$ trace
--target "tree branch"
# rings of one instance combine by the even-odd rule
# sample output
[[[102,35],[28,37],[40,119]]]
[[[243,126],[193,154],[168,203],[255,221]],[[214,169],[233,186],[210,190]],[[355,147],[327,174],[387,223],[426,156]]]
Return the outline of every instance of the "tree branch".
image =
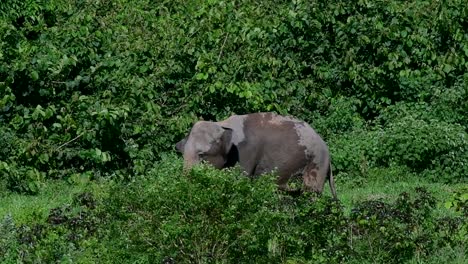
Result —
[[[218,56],[217,62],[219,62],[224,48],[229,34],[225,34],[227,35],[225,37]]]
[[[79,135],[72,139],[64,143],[58,147],[57,147],[56,151],[60,150],[60,149],[69,144],[75,141],[80,138],[80,137],[84,135],[84,132],[80,133]]]

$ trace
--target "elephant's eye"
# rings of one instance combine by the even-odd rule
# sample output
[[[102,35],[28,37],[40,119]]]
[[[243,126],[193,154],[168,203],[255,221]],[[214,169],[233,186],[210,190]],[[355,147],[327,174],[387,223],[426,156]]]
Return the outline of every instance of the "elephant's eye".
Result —
[[[202,158],[206,157],[206,154],[204,153],[198,153],[198,155],[201,159]]]

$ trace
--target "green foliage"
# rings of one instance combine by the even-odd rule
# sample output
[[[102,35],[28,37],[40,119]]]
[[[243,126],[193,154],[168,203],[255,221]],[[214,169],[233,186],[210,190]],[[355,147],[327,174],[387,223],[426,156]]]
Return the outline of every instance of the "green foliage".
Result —
[[[461,250],[467,246],[467,215],[463,213],[463,189],[453,195],[450,205],[454,209],[446,209],[442,215],[437,212],[440,201],[425,189],[409,187],[394,200],[377,197],[354,201],[349,214],[341,203],[327,196],[317,197],[312,194],[305,194],[299,197],[292,197],[277,191],[273,175],[252,179],[245,176],[236,168],[222,171],[203,165],[198,166],[188,173],[182,172],[182,161],[173,155],[167,155],[144,177],[134,178],[132,182],[107,183],[109,188],[105,193],[99,192],[94,195],[88,191],[76,193],[69,202],[49,210],[41,217],[28,210],[27,214],[34,214],[28,221],[20,224],[17,218],[6,216],[0,222],[0,262],[10,263],[18,261],[28,263],[51,262],[105,263],[202,262],[229,263],[237,261],[263,263],[370,263],[433,262],[437,259],[464,259]]]
[[[373,168],[397,166],[404,166],[424,177],[443,182],[465,182],[468,173],[466,163],[468,159],[468,135],[463,126],[433,119],[427,121],[416,118],[412,115],[407,115],[403,117],[394,119],[385,125],[367,131],[358,129],[331,141],[331,150],[334,167],[340,172],[354,176],[364,176],[369,168]]]
[[[465,177],[468,172],[463,164],[466,159],[468,152],[467,134],[462,126],[441,121],[432,120],[428,122],[410,117],[406,117],[388,125],[385,130],[379,137],[378,143],[380,147],[378,151],[375,155],[378,163],[387,165],[394,162],[408,166],[414,170],[433,169],[437,169],[441,176],[450,179],[461,179]],[[450,170],[450,176],[442,175],[446,169]]]
[[[436,200],[426,189],[417,187],[413,194],[402,192],[394,203],[387,202],[383,199],[366,201],[358,204],[352,211],[350,216],[352,228],[354,234],[362,235],[365,239],[353,241],[357,255],[356,259],[362,259],[358,263],[372,263],[379,262],[399,263],[403,262],[416,263],[436,263],[438,259],[446,259],[451,263],[464,263],[456,261],[466,259],[466,253],[464,249],[468,241],[466,237],[466,216],[458,216],[436,215]]]
[[[172,261],[179,262],[266,262],[319,263],[365,261],[399,263],[416,258],[426,258],[437,247],[456,247],[457,243],[466,244],[463,234],[463,218],[458,217],[438,219],[433,213],[436,208],[436,199],[424,188],[416,188],[414,194],[403,192],[394,203],[372,200],[357,203],[349,217],[341,205],[327,197],[317,198],[307,194],[295,199],[276,192],[271,176],[250,180],[235,170],[219,171],[203,166],[196,167],[187,175],[181,174],[181,162],[173,163],[173,157],[166,158],[147,176],[129,184],[116,186],[106,204],[111,231],[108,238],[110,253],[115,259],[148,262]]]
[[[108,218],[112,220],[112,241],[121,241],[111,247],[118,250],[115,256],[124,259],[145,257],[148,262],[160,262],[166,259],[173,259],[177,262],[210,262],[224,260],[233,260],[246,261],[268,256],[266,245],[271,234],[278,231],[274,224],[283,217],[275,212],[280,197],[275,193],[276,186],[269,176],[253,181],[235,170],[222,172],[212,169],[204,169],[204,166],[197,167],[187,175],[183,175],[180,161],[174,164],[168,159],[159,165],[146,177],[128,185],[119,186],[111,191],[112,195],[106,210],[109,214]],[[145,185],[145,192],[141,192],[141,185]],[[123,228],[126,233],[120,233]],[[129,250],[122,251],[122,247]]]
[[[11,215],[5,215],[0,221],[0,256],[2,256],[2,262],[15,262],[18,256],[17,255],[16,249],[19,243],[16,239],[17,233],[16,227],[12,218]]]
[[[184,1],[178,0],[155,3],[145,0],[126,1],[65,0],[31,1],[10,0],[0,2],[0,199],[14,192],[37,195],[48,181],[57,179],[70,184],[81,185],[104,178],[116,180],[116,185],[100,204],[87,195],[48,212],[46,220],[30,220],[38,213],[33,210],[25,224],[19,224],[9,215],[0,220],[0,255],[3,262],[167,262],[241,262],[330,263],[463,261],[467,242],[466,193],[463,189],[445,203],[455,216],[437,217],[434,197],[421,188],[401,195],[395,202],[378,200],[356,201],[350,216],[338,201],[305,195],[294,198],[277,193],[272,174],[252,181],[235,170],[219,171],[202,166],[185,175],[177,158],[167,154],[197,119],[218,120],[233,114],[268,111],[294,115],[312,124],[328,143],[338,184],[350,181],[357,186],[372,187],[372,182],[399,181],[411,176],[440,183],[466,182],[468,173],[468,96],[468,7],[463,0],[357,1]]]
[[[44,179],[44,174],[32,167],[22,167],[18,168],[16,164],[9,164],[5,162],[0,162],[0,174],[6,183],[9,190],[15,191],[32,194],[35,194],[39,191],[41,183]]]
[[[341,204],[327,197],[323,197],[317,200],[306,194],[299,199],[286,206],[280,207],[280,212],[288,216],[281,224],[285,227],[280,234],[276,234],[274,240],[276,248],[274,248],[275,252],[282,253],[284,259],[297,261],[299,260],[319,263],[342,262],[350,258],[353,253],[352,248],[348,242],[348,233],[349,223],[348,219],[345,215]],[[282,197],[287,201],[289,199]]]
[[[90,193],[82,193],[76,195],[72,204],[52,209],[48,214],[46,222],[37,221],[26,224],[17,225],[11,216],[6,216],[0,223],[0,229],[1,233],[0,238],[0,261],[3,263],[32,263],[45,262],[49,263],[56,262],[67,262],[76,259],[85,259],[86,255],[82,251],[91,247],[97,247],[96,240],[98,228],[100,228],[100,221],[96,201]]]
[[[468,214],[468,186],[463,189],[457,192],[453,195],[453,198],[445,203],[445,206],[449,208],[453,208],[457,211],[461,212],[463,215],[467,216]]]
[[[308,1],[236,1],[174,1],[155,4],[148,1],[80,1],[52,0],[48,1],[7,1],[0,4],[0,115],[1,129],[9,134],[0,144],[8,146],[9,150],[1,150],[2,159],[10,167],[24,172],[37,170],[45,178],[66,178],[78,174],[111,175],[126,179],[144,173],[187,132],[192,122],[198,119],[222,119],[233,113],[239,114],[258,111],[274,111],[285,114],[292,114],[309,122],[329,141],[350,144],[331,148],[347,150],[343,153],[335,153],[340,171],[353,174],[364,156],[370,165],[385,165],[390,162],[409,164],[430,178],[442,172],[444,181],[459,180],[466,174],[466,143],[457,136],[466,129],[468,44],[465,19],[468,10],[460,0],[432,1],[341,1],[331,3]],[[374,153],[376,141],[384,144],[383,153]],[[356,133],[370,133],[370,143]],[[410,153],[402,153],[402,147],[410,145]],[[358,142],[350,142],[350,135],[358,137]],[[24,187],[16,191],[34,192]],[[433,132],[430,136],[419,139],[428,132]],[[31,181],[15,179],[20,184]]]

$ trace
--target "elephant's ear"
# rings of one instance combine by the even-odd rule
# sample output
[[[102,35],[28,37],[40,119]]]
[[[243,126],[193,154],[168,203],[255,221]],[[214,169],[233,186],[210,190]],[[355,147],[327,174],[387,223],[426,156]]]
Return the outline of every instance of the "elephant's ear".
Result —
[[[187,137],[186,137],[180,141],[176,143],[176,148],[179,152],[184,153],[184,151],[185,145],[187,141]]]
[[[223,127],[224,131],[223,135],[224,149],[225,149],[226,161],[224,165],[225,168],[234,166],[239,160],[239,155],[238,150],[233,141],[233,128]]]
[[[227,154],[229,152],[233,144],[232,142],[232,138],[233,130],[230,128],[222,126],[222,127],[224,130],[222,137],[222,141],[224,144],[224,148]]]

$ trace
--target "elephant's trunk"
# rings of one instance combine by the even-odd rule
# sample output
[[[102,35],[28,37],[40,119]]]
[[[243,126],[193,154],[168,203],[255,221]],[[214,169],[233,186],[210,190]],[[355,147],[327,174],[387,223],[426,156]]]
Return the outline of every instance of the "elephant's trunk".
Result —
[[[200,161],[197,154],[195,153],[189,153],[185,152],[184,155],[184,171],[188,171],[196,164],[200,162]]]

